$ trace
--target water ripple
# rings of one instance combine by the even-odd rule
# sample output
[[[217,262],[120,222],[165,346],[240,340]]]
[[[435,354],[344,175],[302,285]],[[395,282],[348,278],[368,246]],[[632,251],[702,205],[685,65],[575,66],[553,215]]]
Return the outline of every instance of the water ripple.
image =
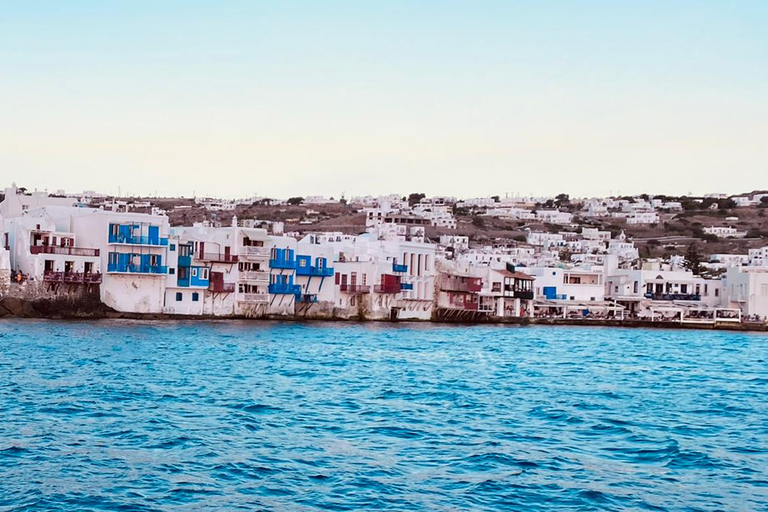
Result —
[[[290,324],[234,322],[53,322],[0,320],[0,511],[128,510],[133,511],[228,510],[638,510],[663,511],[768,510],[768,337],[761,334],[586,328],[507,328],[498,326],[452,327],[429,325]]]

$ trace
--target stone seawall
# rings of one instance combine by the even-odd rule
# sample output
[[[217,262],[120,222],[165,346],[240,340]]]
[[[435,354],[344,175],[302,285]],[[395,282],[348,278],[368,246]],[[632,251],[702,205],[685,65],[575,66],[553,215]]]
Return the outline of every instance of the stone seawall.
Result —
[[[24,298],[8,296],[0,298],[0,318],[94,319],[176,320],[215,320],[238,319],[284,321],[321,321],[382,322],[401,323],[420,322],[471,325],[498,324],[524,326],[537,325],[672,329],[684,329],[768,332],[768,325],[757,323],[737,323],[733,322],[703,323],[689,323],[637,320],[573,319],[553,318],[498,318],[490,317],[454,320],[443,319],[431,320],[410,320],[364,319],[354,316],[341,316],[329,311],[319,311],[317,315],[308,312],[298,313],[294,315],[265,315],[254,318],[247,318],[243,316],[197,316],[154,313],[124,313],[113,310],[100,301],[98,294],[85,294],[38,298]]]

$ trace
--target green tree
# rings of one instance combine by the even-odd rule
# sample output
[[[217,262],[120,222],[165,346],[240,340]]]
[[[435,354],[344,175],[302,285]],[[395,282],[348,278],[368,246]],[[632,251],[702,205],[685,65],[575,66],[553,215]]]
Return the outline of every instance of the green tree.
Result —
[[[423,193],[411,193],[408,197],[408,202],[409,206],[413,206],[419,202],[424,198],[427,196]]]
[[[304,202],[304,198],[302,197],[290,197],[286,202],[290,205],[296,206],[300,205]]]
[[[696,275],[700,274],[701,264],[703,260],[703,256],[699,250],[696,243],[691,243],[687,248],[685,255],[684,267],[688,270],[692,271]]]

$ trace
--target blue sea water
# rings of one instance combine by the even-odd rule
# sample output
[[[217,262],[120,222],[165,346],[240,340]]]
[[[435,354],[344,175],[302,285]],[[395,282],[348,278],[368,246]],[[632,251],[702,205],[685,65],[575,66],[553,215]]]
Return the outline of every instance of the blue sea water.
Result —
[[[592,328],[233,322],[65,322],[0,320],[0,511],[149,510],[633,510],[674,511],[768,510],[768,335],[740,333]]]

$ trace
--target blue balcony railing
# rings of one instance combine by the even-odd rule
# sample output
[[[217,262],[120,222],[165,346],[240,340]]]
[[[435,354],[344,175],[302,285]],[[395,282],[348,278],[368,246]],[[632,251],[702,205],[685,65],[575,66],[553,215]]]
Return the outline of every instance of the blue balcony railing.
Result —
[[[294,259],[290,260],[286,259],[282,260],[276,259],[270,259],[269,264],[270,268],[277,269],[296,269],[296,260]]]
[[[190,267],[191,265],[191,256],[187,255],[185,256],[180,255],[179,257],[178,255],[178,266],[181,267]]]
[[[301,287],[302,286],[288,283],[273,283],[269,285],[268,290],[270,294],[280,294],[301,295]]]
[[[334,275],[334,268],[330,267],[322,267],[312,266],[312,275],[315,276],[326,277],[330,277]]]
[[[123,244],[138,245],[161,246],[168,246],[168,238],[160,238],[145,236],[136,236],[121,234],[109,234],[109,244]]]
[[[398,264],[394,262],[393,261],[392,270],[394,272],[401,273],[405,273],[408,269],[407,265],[402,264]]]
[[[127,273],[150,274],[154,274],[158,275],[167,274],[167,266],[155,265],[141,265],[129,264],[109,263],[107,271],[109,273]]]
[[[414,288],[413,283],[401,283],[401,290],[413,290]]]

